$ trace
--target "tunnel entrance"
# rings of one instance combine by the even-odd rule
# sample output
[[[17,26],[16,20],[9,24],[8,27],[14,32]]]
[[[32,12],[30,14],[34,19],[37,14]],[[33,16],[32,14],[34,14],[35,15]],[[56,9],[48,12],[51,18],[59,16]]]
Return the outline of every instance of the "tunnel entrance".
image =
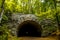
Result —
[[[26,36],[31,37],[40,37],[41,35],[41,30],[39,30],[40,25],[37,23],[33,21],[26,21],[22,23],[21,23],[18,29],[18,31],[17,36],[20,37],[28,37]]]

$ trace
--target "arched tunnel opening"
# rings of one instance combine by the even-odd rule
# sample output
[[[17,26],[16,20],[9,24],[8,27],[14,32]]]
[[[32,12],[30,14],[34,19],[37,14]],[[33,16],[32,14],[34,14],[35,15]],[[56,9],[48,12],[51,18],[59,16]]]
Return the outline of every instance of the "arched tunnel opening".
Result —
[[[17,36],[20,37],[28,37],[26,36],[31,37],[41,37],[41,30],[39,29],[41,29],[39,24],[37,22],[31,21],[26,21],[22,23],[21,23],[19,27],[18,28]]]

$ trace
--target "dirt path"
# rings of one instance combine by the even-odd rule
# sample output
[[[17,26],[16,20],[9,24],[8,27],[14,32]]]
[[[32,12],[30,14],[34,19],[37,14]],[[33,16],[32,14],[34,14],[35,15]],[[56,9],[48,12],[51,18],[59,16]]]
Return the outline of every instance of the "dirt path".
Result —
[[[45,38],[41,37],[20,37],[19,40],[59,40],[55,37],[43,37]]]

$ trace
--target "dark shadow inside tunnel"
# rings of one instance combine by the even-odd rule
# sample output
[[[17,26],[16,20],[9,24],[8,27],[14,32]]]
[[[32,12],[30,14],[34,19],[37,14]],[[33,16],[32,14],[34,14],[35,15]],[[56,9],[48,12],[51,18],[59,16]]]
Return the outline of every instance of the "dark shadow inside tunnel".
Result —
[[[20,37],[27,37],[25,36],[32,37],[41,37],[41,30],[39,30],[40,28],[39,29],[40,25],[39,24],[33,21],[26,21],[22,23],[21,23],[18,29],[17,36]]]

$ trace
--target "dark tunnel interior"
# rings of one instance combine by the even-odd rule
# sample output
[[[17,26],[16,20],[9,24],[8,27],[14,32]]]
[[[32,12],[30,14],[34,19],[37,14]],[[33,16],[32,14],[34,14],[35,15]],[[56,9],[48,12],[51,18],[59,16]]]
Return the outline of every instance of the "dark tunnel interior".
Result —
[[[28,22],[24,24],[22,24],[22,26],[23,27],[19,28],[17,36],[20,37],[27,37],[25,36],[32,37],[40,37],[41,36],[41,32],[38,32],[38,28],[35,27],[39,27],[35,24],[33,24]]]

